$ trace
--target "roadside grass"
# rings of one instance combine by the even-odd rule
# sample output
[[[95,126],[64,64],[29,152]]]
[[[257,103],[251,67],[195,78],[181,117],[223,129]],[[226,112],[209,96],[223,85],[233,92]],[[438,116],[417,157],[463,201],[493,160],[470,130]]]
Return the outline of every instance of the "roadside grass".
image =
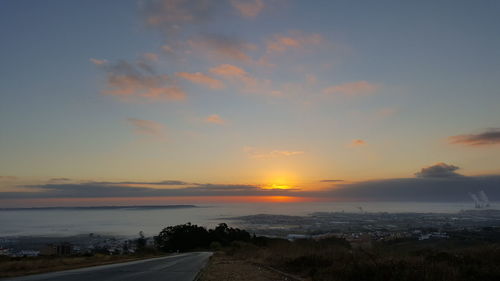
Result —
[[[312,240],[299,240],[292,242],[281,239],[262,239],[253,243],[237,242],[221,250],[226,258],[269,267],[294,275],[307,280],[367,281],[390,281],[394,280],[425,281],[447,280],[452,281],[479,280],[483,281],[500,280],[500,244],[488,242],[439,241],[422,242],[418,241],[402,241],[389,243],[383,242],[375,242],[368,246],[359,247],[355,246],[351,247],[347,242],[338,239]]]
[[[0,257],[0,278],[21,276],[26,275],[58,271],[94,266],[110,264],[164,256],[164,253],[144,253],[146,254],[123,255],[111,255],[97,254],[89,256],[45,257],[20,257],[16,258],[6,257]]]

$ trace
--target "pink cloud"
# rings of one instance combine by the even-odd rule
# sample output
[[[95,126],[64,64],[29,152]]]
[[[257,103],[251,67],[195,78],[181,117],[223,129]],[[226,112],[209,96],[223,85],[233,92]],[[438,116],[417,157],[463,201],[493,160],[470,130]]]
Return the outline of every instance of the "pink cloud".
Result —
[[[258,83],[256,78],[255,78],[251,76],[243,69],[239,67],[229,64],[223,64],[218,66],[217,66],[210,69],[210,73],[211,72],[217,75],[230,79],[236,80],[244,84],[246,87],[251,88],[256,87]]]
[[[140,60],[135,63],[130,63],[126,61],[120,61],[116,63],[97,64],[106,71],[107,77],[107,83],[108,89],[103,91],[104,94],[111,95],[127,101],[137,99],[160,100],[172,100],[176,101],[185,99],[186,94],[181,88],[177,86],[175,81],[167,75],[161,74],[155,74],[152,66],[146,61]]]
[[[140,2],[140,7],[147,24],[153,26],[161,26],[167,28],[169,32],[179,28],[179,25],[186,24],[200,23],[208,19],[214,10],[217,1],[207,0],[146,0]]]
[[[239,67],[233,65],[227,64],[223,64],[216,67],[211,68],[210,71],[215,74],[222,76],[229,77],[240,77],[247,76],[248,74],[245,70]]]
[[[265,6],[262,0],[230,0],[231,5],[244,17],[247,18],[254,18],[262,11]]]
[[[324,42],[324,38],[319,34],[305,34],[301,32],[291,32],[287,35],[280,34],[274,35],[271,39],[267,41],[267,53],[283,52],[292,49],[304,48],[310,46],[319,45]]]
[[[272,81],[267,79],[263,79],[257,78],[251,75],[244,69],[230,64],[222,64],[217,66],[210,69],[210,72],[223,78],[230,83],[231,83],[240,90],[247,93],[252,93],[268,95],[273,96],[278,96],[282,94],[282,92],[278,90],[273,88]]]
[[[176,76],[183,78],[193,83],[200,84],[207,86],[212,89],[220,89],[224,87],[224,85],[222,81],[215,79],[204,74],[200,72],[193,73],[183,72],[179,72],[175,74],[177,75]]]
[[[351,141],[350,146],[352,147],[356,147],[363,146],[367,144],[366,141],[365,141],[361,139],[355,139]]]
[[[159,59],[159,58],[158,54],[152,53],[147,53],[143,54],[143,57],[147,60],[154,62],[158,61]]]
[[[213,60],[230,60],[246,62],[251,62],[252,60],[248,53],[257,48],[255,45],[244,42],[235,37],[212,34],[208,35],[200,36],[187,41],[187,46],[197,54],[201,54]]]
[[[379,85],[375,84],[365,81],[359,81],[355,82],[346,83],[329,87],[324,89],[322,93],[331,95],[334,94],[340,94],[348,96],[359,96],[373,93],[377,91],[380,87]]]
[[[478,134],[468,134],[453,136],[449,137],[449,142],[452,144],[460,144],[470,146],[479,146],[496,145],[500,145],[500,129],[493,128]]]
[[[210,123],[217,124],[221,125],[226,123],[227,122],[223,119],[217,114],[213,114],[205,118],[204,120],[206,123]]]
[[[94,64],[100,66],[98,65],[103,65],[107,63],[107,60],[103,60],[92,58],[90,58],[90,61]]]
[[[148,120],[144,120],[132,118],[127,119],[127,120],[134,128],[134,132],[139,135],[150,137],[161,140],[165,140],[167,139],[166,132],[166,128],[163,124],[156,122]]]
[[[121,75],[109,74],[107,81],[108,85],[111,90],[105,90],[103,93],[126,99],[129,98],[144,98],[154,100],[181,100],[185,99],[186,93],[180,88],[176,86],[166,86],[171,83],[171,79],[166,75],[135,76],[133,75]]]

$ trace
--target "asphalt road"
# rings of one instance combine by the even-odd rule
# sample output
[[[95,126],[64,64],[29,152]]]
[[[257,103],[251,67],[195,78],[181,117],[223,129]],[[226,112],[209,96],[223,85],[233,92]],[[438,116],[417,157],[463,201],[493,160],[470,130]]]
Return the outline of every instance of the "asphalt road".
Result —
[[[1,279],[1,281],[82,281],[168,281],[192,281],[198,273],[205,265],[211,255],[211,252],[193,252],[158,258],[130,262],[92,267],[48,273],[20,277],[5,279]]]

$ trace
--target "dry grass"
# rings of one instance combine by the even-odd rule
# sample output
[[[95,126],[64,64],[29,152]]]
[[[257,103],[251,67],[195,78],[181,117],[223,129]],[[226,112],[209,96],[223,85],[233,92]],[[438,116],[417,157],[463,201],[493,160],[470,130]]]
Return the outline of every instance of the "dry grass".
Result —
[[[142,259],[157,257],[158,255],[119,256],[119,255],[114,256],[97,254],[93,256],[57,257],[10,258],[4,257],[0,259],[0,278],[5,277],[10,277],[41,273],[65,270],[93,266],[132,261]]]
[[[417,241],[394,245],[384,244],[375,244],[369,248],[351,248],[336,241],[314,241],[310,240],[304,241],[289,242],[285,240],[271,240],[263,245],[257,245],[245,243],[237,243],[225,250],[226,255],[233,259],[272,267],[308,280],[320,280],[355,281],[364,280],[382,281],[401,280],[430,281],[445,280],[454,281],[477,280],[500,280],[500,267],[497,263],[500,259],[500,246],[495,243],[473,245],[458,247],[451,242],[452,247],[447,244],[422,244]]]

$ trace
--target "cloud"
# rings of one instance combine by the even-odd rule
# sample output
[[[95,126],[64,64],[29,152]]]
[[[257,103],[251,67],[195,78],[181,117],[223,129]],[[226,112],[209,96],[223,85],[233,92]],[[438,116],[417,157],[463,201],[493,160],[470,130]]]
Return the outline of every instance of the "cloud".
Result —
[[[243,17],[248,18],[254,18],[262,11],[265,6],[262,0],[230,0],[230,4],[234,7],[232,8],[236,9]]]
[[[476,193],[481,190],[485,191],[491,201],[495,201],[500,199],[500,175],[491,175],[489,176],[465,177],[408,178],[375,180],[352,183],[340,184],[323,194],[323,197],[340,198],[345,200],[360,201],[388,201],[431,202],[470,202],[469,193]]]
[[[147,25],[154,27],[159,27],[168,32],[176,32],[188,25],[201,24],[216,18],[215,14],[221,10],[228,2],[219,0],[140,0],[139,4],[142,15]],[[242,17],[249,18],[254,18],[262,11],[265,6],[263,0],[229,0],[231,7],[237,11]]]
[[[361,139],[355,139],[351,141],[350,146],[353,147],[357,147],[366,145],[366,141],[365,141]]]
[[[72,180],[69,178],[52,178],[48,180],[50,181],[48,182],[68,182]]]
[[[487,193],[491,200],[496,200],[500,199],[500,175],[476,176],[472,177],[466,176],[462,176],[454,171],[460,169],[456,166],[443,163],[436,163],[438,164],[423,168],[415,174],[416,178],[403,178],[387,179],[340,183],[329,190],[324,192],[323,197],[341,198],[345,200],[360,201],[402,201],[425,202],[466,202],[470,200],[468,193],[474,193],[483,190]]]
[[[198,24],[206,21],[211,18],[213,14],[216,10],[216,6],[219,1],[215,0],[143,0],[139,2],[140,4],[140,9],[146,23],[150,26],[163,28],[168,32],[174,32],[180,29],[185,25],[190,24]]]
[[[144,53],[143,56],[145,59],[150,61],[155,62],[159,60],[159,58],[158,54],[154,53]]]
[[[416,176],[420,178],[439,178],[456,177],[460,177],[463,175],[454,172],[460,168],[458,167],[453,165],[449,165],[445,163],[442,162],[434,164],[434,165],[422,168],[419,172],[415,173]]]
[[[129,181],[109,182],[87,182],[89,183],[101,185],[150,185],[167,186],[176,185],[174,186],[185,185],[193,185],[192,183],[188,183],[183,181],[173,180],[165,180],[161,181]]]
[[[217,34],[205,34],[189,40],[187,42],[188,47],[197,54],[201,54],[213,60],[230,60],[244,62],[251,62],[252,60],[248,53],[249,52],[257,48],[255,45],[247,43],[235,37]]]
[[[267,53],[277,53],[286,51],[292,49],[304,49],[312,46],[316,46],[320,45],[325,41],[323,37],[319,34],[305,34],[301,32],[291,32],[286,35],[281,34],[277,34],[267,41]]]
[[[222,77],[233,82],[237,82],[242,84],[243,86],[242,90],[249,92],[256,92],[267,93],[272,94],[273,91],[269,89],[271,82],[267,80],[258,79],[252,76],[243,69],[239,67],[229,64],[221,64],[221,65],[211,68],[210,72],[214,74]]]
[[[287,190],[265,189],[255,185],[232,184],[193,184],[188,186],[177,188],[158,188],[133,186],[141,183],[129,182],[118,183],[102,182],[83,182],[81,183],[63,183],[59,184],[55,183],[47,184],[23,186],[18,186],[24,189],[31,189],[34,191],[22,192],[0,192],[2,199],[53,198],[94,198],[117,197],[152,197],[203,196],[265,196],[288,195],[294,193],[298,190]],[[153,183],[146,183],[143,185],[150,185]]]
[[[216,67],[211,68],[210,71],[215,74],[225,77],[235,77],[239,79],[243,79],[241,78],[248,76],[247,72],[243,69],[233,65],[227,64],[223,64]]]
[[[344,180],[334,179],[325,179],[327,180],[322,180],[319,182],[328,183],[333,183],[340,182],[344,182]]]
[[[478,146],[493,145],[500,144],[500,129],[491,129],[482,133],[476,134],[459,135],[450,137],[449,139],[450,143],[455,144],[460,144],[472,146]]]
[[[164,125],[160,123],[148,120],[143,120],[139,119],[129,118],[128,121],[134,128],[134,132],[139,135],[141,135],[151,137],[162,140],[166,140],[167,138],[166,129]]]
[[[278,150],[266,151],[268,152],[260,151],[253,147],[249,147],[247,146],[243,148],[244,152],[250,157],[248,158],[257,159],[270,159],[286,157],[304,154],[306,152],[302,151]]]
[[[370,94],[376,92],[380,87],[379,85],[375,84],[365,81],[356,81],[358,82],[353,82],[341,84],[328,87],[323,89],[323,93],[328,95],[339,94],[347,96],[360,96]]]
[[[150,197],[203,196],[286,196],[307,197],[339,199],[355,201],[380,201],[443,202],[470,202],[469,193],[484,190],[492,201],[500,200],[500,175],[490,175],[488,176],[464,177],[424,178],[406,178],[375,180],[359,182],[338,182],[332,189],[317,191],[308,191],[297,189],[267,189],[258,185],[232,184],[191,184],[179,181],[140,182],[92,182],[70,183],[54,183],[24,186],[16,186],[24,191],[15,192],[9,191],[0,192],[0,198],[5,199],[58,198],[86,198],[127,197],[131,198]],[[332,182],[337,180],[325,180],[325,182]]]
[[[129,101],[135,99],[162,100],[185,100],[186,94],[181,88],[177,86],[175,80],[171,79],[168,75],[159,75],[155,73],[153,66],[146,61],[140,60],[135,63],[132,63],[122,60],[115,63],[108,63],[108,62],[96,64],[106,72],[108,90],[104,90],[103,93],[117,97]]]
[[[224,85],[222,81],[215,79],[200,72],[193,73],[185,72],[179,72],[175,74],[177,75],[176,76],[183,78],[193,83],[199,84],[207,86],[212,89],[220,89],[224,87]]]
[[[90,60],[93,64],[98,65],[102,65],[107,63],[107,60],[103,60],[92,58],[90,58]]]
[[[13,176],[0,176],[0,181],[8,181],[17,180],[17,177]]]
[[[221,125],[226,123],[227,122],[223,119],[217,114],[213,114],[205,118],[204,121],[207,123],[219,124]]]

